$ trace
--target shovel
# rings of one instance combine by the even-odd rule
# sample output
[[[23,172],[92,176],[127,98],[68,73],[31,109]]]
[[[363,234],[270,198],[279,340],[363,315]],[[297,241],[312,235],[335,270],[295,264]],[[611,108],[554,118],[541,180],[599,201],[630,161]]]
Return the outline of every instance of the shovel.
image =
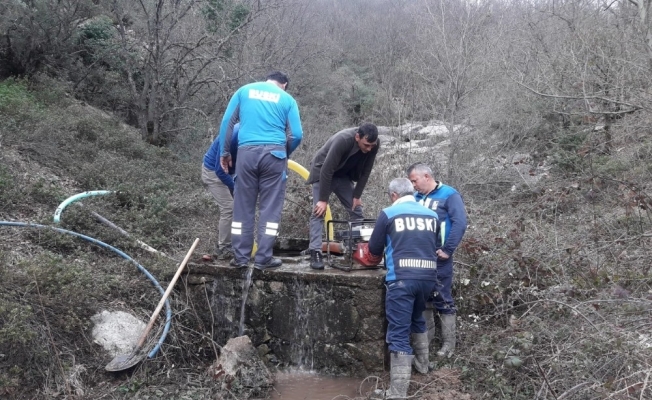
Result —
[[[200,239],[197,238],[181,263],[178,269],[158,304],[158,305],[151,317],[148,324],[142,333],[134,349],[128,354],[117,355],[114,359],[105,366],[105,370],[115,372],[125,370],[139,363],[145,356],[146,352],[142,351],[142,347],[160,312],[167,298],[173,289],[174,286],[190,257],[194,251]]]

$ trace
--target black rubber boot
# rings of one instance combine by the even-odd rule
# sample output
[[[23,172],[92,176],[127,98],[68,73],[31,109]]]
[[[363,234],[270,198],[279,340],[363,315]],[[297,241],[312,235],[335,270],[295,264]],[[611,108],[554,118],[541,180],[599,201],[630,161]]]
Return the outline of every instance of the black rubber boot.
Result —
[[[311,259],[310,260],[310,267],[313,269],[319,270],[323,270],[325,266],[324,263],[323,258],[323,254],[318,250],[310,250]]]

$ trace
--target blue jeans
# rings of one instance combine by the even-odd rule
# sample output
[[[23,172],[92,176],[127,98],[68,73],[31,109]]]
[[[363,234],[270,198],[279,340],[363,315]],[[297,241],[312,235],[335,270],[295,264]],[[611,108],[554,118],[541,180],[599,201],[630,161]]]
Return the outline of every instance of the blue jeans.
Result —
[[[386,316],[388,323],[386,339],[390,352],[402,352],[408,354],[414,354],[410,345],[410,333],[423,333],[427,331],[426,322],[422,314],[426,306],[426,302],[431,294],[435,289],[436,281],[410,280],[398,280],[396,281],[386,282],[386,293],[385,306]]]

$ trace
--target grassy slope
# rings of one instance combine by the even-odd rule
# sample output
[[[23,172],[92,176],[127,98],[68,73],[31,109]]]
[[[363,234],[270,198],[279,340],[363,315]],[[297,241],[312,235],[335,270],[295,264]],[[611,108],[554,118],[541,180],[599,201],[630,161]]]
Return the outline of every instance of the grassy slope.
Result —
[[[645,378],[652,372],[650,343],[652,281],[650,274],[652,223],[650,216],[650,146],[648,137],[622,133],[614,137],[619,151],[610,156],[585,153],[594,136],[581,135],[562,138],[549,156],[558,162],[545,179],[510,191],[489,186],[485,191],[464,192],[471,224],[457,256],[456,294],[460,311],[459,348],[456,357],[436,364],[458,370],[469,391],[486,394],[491,398],[552,398],[551,392],[566,398],[646,398],[652,394]],[[213,389],[201,381],[203,364],[214,355],[197,353],[198,348],[210,348],[190,315],[174,331],[164,349],[167,358],[111,381],[102,371],[107,359],[89,339],[89,317],[102,308],[131,309],[146,319],[159,296],[133,266],[107,251],[76,239],[47,231],[0,227],[0,396],[48,398],[56,393],[73,394],[79,388],[88,399],[108,392],[112,398],[151,394],[153,398],[166,396],[164,384],[172,360],[183,369],[176,382],[195,382],[182,389],[198,398],[211,398]],[[167,150],[144,145],[133,131],[98,111],[69,99],[55,88],[28,90],[24,83],[7,81],[0,84],[0,219],[50,224],[56,206],[67,197],[85,190],[118,189],[124,194],[83,201],[85,205],[154,247],[181,258],[196,236],[203,239],[202,252],[210,251],[214,237],[214,206],[199,182],[198,165],[181,162]],[[142,252],[129,240],[93,220],[86,209],[73,205],[64,212],[62,227],[99,238],[129,253],[157,276],[172,273],[177,263]],[[481,181],[506,180],[505,171],[468,169]],[[383,200],[367,197],[371,209],[381,209]],[[382,183],[375,182],[368,191],[382,193]],[[83,385],[75,385],[74,374],[81,374]],[[174,309],[184,309],[182,298]]]
[[[121,190],[121,195],[99,197],[83,200],[84,208],[73,204],[64,211],[60,227],[99,239],[122,250],[143,265],[156,277],[170,276],[176,269],[176,262],[140,250],[133,241],[94,220],[89,211],[94,211],[110,220],[133,236],[178,259],[182,258],[196,236],[202,238],[200,251],[209,251],[214,240],[213,225],[199,222],[212,220],[216,209],[199,181],[197,163],[183,163],[167,150],[145,145],[134,131],[101,112],[74,101],[52,88],[31,90],[22,82],[4,81],[0,86],[0,220],[38,223],[52,226],[54,211],[62,201],[72,195],[89,190]],[[0,394],[24,398],[35,396],[50,397],[57,393],[69,394],[81,389],[88,397],[95,385],[108,376],[99,372],[108,360],[90,336],[90,317],[101,309],[123,309],[140,314],[145,321],[160,298],[150,283],[133,265],[107,250],[77,238],[46,230],[0,227],[0,370]],[[141,372],[124,384],[110,385],[105,388],[116,393],[133,391],[148,375]],[[73,379],[62,379],[83,370],[83,385],[76,387]],[[168,343],[179,344],[176,331]],[[190,343],[200,338],[185,338]],[[197,341],[188,348],[201,346]]]

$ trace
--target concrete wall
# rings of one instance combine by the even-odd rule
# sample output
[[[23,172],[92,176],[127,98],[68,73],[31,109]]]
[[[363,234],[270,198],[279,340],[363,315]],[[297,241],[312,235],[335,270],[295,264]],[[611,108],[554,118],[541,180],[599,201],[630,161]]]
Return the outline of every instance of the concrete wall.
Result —
[[[364,376],[384,369],[385,348],[384,287],[384,270],[369,270],[346,272],[333,269],[322,271],[313,271],[306,265],[291,265],[286,265],[277,270],[263,272],[255,270],[245,309],[245,326],[244,334],[249,336],[267,364],[282,367],[298,367],[323,373]],[[213,323],[214,340],[223,346],[229,338],[238,336],[242,298],[242,289],[246,271],[219,265],[189,265],[187,278],[189,295],[208,327]],[[205,290],[211,302],[209,309]]]

